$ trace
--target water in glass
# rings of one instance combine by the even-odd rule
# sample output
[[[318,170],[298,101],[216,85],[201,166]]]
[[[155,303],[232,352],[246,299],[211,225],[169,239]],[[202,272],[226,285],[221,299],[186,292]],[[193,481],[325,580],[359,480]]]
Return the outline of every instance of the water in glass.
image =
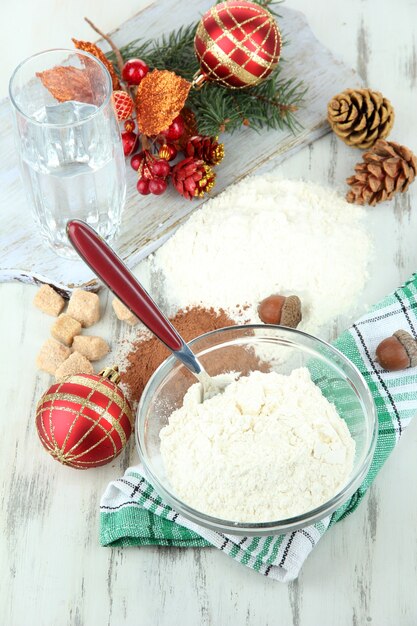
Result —
[[[117,231],[125,198],[125,164],[120,135],[111,102],[98,99],[97,104],[70,100],[57,103],[42,85],[34,85],[29,82],[28,87],[34,92],[36,105],[31,101],[29,114],[21,115],[18,109],[15,116],[19,151],[24,185],[40,231],[43,237],[58,254],[70,257],[76,257],[66,235],[66,221],[76,218],[84,220],[97,230],[108,241],[112,239]],[[19,110],[26,93],[21,91]],[[98,85],[103,90],[103,79]]]

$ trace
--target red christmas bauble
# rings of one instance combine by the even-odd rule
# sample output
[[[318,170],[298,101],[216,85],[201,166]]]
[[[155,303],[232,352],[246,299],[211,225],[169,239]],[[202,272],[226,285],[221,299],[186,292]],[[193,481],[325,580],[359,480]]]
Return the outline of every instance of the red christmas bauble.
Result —
[[[136,153],[131,157],[130,162],[132,169],[134,169],[136,171],[138,170],[142,161],[142,158],[141,153]]]
[[[169,141],[174,141],[180,138],[184,132],[185,128],[184,120],[181,115],[178,115],[172,122],[169,127],[165,131],[161,131],[161,134]]]
[[[167,187],[167,183],[165,179],[161,178],[157,178],[149,180],[149,192],[155,195],[160,195],[164,193],[166,191]]]
[[[196,79],[196,85],[204,79],[219,83],[229,88],[243,88],[258,85],[274,70],[278,63],[281,49],[281,36],[275,20],[268,10],[254,3],[243,0],[229,0],[213,6],[202,18],[197,29],[194,42],[195,51],[199,61],[202,73],[201,79]]]
[[[129,59],[124,65],[122,69],[122,77],[124,81],[131,85],[138,85],[147,73],[148,73],[149,69],[148,65],[140,59],[133,58],[135,59]]]
[[[119,379],[116,368],[108,368],[99,375],[89,374],[80,374],[68,377],[64,382],[56,383],[45,392],[38,402],[36,414],[36,428],[42,444],[55,459],[64,464],[79,469],[85,469],[103,465],[111,461],[122,451],[132,433],[133,415],[129,403],[117,383]]]
[[[167,161],[163,159],[156,159],[152,165],[152,172],[154,176],[162,178],[165,178],[169,176],[171,169]]]
[[[137,145],[138,141],[138,136],[134,131],[129,132],[125,131],[121,133],[121,135],[124,154],[126,157],[131,155],[134,151]]]
[[[126,132],[133,132],[135,129],[135,123],[133,119],[129,119],[124,122],[124,128]]]
[[[140,178],[137,183],[137,188],[138,192],[142,195],[149,195],[150,193],[149,184],[149,180],[145,178]]]
[[[164,159],[168,161],[171,161],[175,159],[178,153],[178,152],[175,146],[171,144],[164,144],[160,147],[159,152],[159,157]]]

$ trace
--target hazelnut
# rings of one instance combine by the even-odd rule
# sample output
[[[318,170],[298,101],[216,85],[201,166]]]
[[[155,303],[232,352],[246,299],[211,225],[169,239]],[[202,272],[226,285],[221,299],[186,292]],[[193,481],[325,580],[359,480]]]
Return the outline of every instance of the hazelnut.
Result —
[[[286,297],[278,294],[274,294],[261,301],[258,307],[258,314],[262,322],[269,324],[277,324],[289,327],[296,328],[301,320],[302,319],[301,310],[301,301],[297,296],[293,295]]]
[[[375,360],[380,364],[382,368],[388,371],[396,371],[417,366],[417,341],[407,332],[403,330],[397,330],[392,336],[385,339],[377,346]]]
[[[285,300],[285,296],[279,295],[271,295],[260,302],[258,309],[258,314],[262,322],[269,324],[278,324],[281,318],[281,314],[282,310]]]

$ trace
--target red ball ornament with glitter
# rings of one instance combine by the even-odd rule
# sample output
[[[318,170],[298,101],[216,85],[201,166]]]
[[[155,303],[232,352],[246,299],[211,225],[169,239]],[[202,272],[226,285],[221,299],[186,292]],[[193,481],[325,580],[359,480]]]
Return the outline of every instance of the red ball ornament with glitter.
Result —
[[[269,11],[260,5],[243,0],[228,0],[212,7],[202,18],[197,29],[194,42],[195,50],[202,72],[193,82],[197,86],[206,80],[214,81],[228,88],[239,89],[258,85],[275,69],[279,61],[281,46],[281,37],[277,24]]]
[[[79,469],[86,469],[103,465],[109,463],[122,451],[132,433],[133,415],[129,403],[117,384],[120,378],[116,367],[103,370],[99,375],[89,374],[80,374],[68,377],[64,382],[55,383],[43,395],[38,402],[36,414],[36,426],[39,437],[46,450],[57,460],[63,464]]]

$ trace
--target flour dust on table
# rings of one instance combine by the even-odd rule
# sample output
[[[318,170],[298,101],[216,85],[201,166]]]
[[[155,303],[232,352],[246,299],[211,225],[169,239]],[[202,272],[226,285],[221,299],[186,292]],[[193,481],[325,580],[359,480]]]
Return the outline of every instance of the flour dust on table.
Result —
[[[298,295],[303,305],[303,320],[299,328],[313,333],[340,314],[347,314],[358,301],[367,279],[367,266],[371,253],[372,245],[363,223],[365,212],[363,208],[350,205],[334,190],[310,182],[283,180],[272,174],[248,178],[230,188],[195,212],[160,249],[145,262],[149,271],[162,279],[163,296],[173,313],[180,308],[195,306],[222,308],[238,323],[260,323],[257,309],[260,301],[273,293]]]

